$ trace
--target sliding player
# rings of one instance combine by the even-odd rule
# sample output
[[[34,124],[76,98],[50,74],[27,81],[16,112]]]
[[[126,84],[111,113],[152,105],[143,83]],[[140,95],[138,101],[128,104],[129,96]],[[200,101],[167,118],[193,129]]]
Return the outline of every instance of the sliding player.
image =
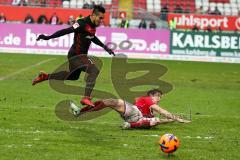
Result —
[[[158,103],[160,101],[163,94],[160,90],[156,89],[153,89],[148,91],[146,96],[143,96],[136,99],[136,101],[134,105],[127,102],[121,99],[105,99],[97,101],[94,103],[94,107],[87,106],[81,109],[80,109],[75,105],[71,102],[71,108],[73,112],[73,114],[77,116],[81,116],[83,114],[88,112],[92,112],[100,110],[106,107],[109,107],[118,112],[124,120],[125,121],[122,126],[124,129],[133,128],[148,128],[161,124],[175,121],[183,123],[189,123],[190,121],[184,119],[179,116],[174,115],[166,110],[159,106]],[[166,118],[162,119],[161,119],[153,115],[153,111],[154,111]]]

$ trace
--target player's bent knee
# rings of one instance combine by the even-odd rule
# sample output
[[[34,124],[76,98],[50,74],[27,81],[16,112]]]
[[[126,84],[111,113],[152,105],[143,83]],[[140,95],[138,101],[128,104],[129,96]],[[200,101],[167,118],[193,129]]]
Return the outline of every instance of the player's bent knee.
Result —
[[[115,108],[124,107],[125,103],[124,105],[125,102],[124,101],[120,99],[116,99],[110,98],[111,99],[107,99],[103,100],[103,103],[107,106],[112,107],[110,108]]]
[[[117,102],[117,100],[115,99],[109,98],[111,99],[104,99],[103,102],[106,106],[115,106]]]

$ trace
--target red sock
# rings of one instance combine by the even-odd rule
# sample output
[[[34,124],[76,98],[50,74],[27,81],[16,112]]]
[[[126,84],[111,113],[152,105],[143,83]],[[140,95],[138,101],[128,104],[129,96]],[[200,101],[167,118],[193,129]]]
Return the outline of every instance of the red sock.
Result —
[[[104,105],[103,101],[96,101],[94,104],[93,111],[98,111],[104,108],[105,108],[105,103]]]
[[[140,120],[136,122],[131,122],[130,125],[131,128],[150,128],[150,121],[148,120]]]
[[[47,73],[42,73],[41,75],[44,80],[48,80],[49,76],[49,74]]]
[[[83,107],[80,111],[80,113],[86,112],[97,111],[101,110],[101,109],[105,108],[105,106],[103,102],[101,101],[97,101],[94,103],[94,107],[90,106]]]
[[[45,80],[48,80],[49,78],[49,74],[45,74],[47,75],[44,75]]]
[[[86,112],[92,109],[92,107],[91,106],[87,106],[82,108],[81,107],[80,113]]]

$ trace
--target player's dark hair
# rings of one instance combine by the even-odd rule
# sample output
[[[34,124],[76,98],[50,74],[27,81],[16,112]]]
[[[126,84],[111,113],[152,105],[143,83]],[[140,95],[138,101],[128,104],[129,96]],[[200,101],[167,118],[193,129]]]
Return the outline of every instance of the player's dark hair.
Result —
[[[92,14],[98,15],[99,12],[104,13],[105,13],[105,8],[104,7],[99,5],[95,5],[93,9]]]
[[[157,93],[161,93],[159,94],[163,95],[163,92],[161,90],[157,89],[152,89],[151,91],[150,89],[147,93],[148,96],[153,95]]]

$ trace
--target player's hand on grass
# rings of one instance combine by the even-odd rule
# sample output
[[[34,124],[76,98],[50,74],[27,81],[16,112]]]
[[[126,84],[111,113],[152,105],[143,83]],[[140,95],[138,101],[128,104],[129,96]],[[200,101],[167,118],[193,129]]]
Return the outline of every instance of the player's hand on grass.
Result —
[[[49,40],[50,38],[49,37],[42,34],[41,35],[40,34],[36,40],[38,41],[42,39],[43,40]]]
[[[115,53],[111,50],[113,49],[111,49],[106,46],[102,47],[111,55],[115,56]]]
[[[191,121],[179,118],[180,119],[177,119],[178,122],[183,123],[190,123]]]

